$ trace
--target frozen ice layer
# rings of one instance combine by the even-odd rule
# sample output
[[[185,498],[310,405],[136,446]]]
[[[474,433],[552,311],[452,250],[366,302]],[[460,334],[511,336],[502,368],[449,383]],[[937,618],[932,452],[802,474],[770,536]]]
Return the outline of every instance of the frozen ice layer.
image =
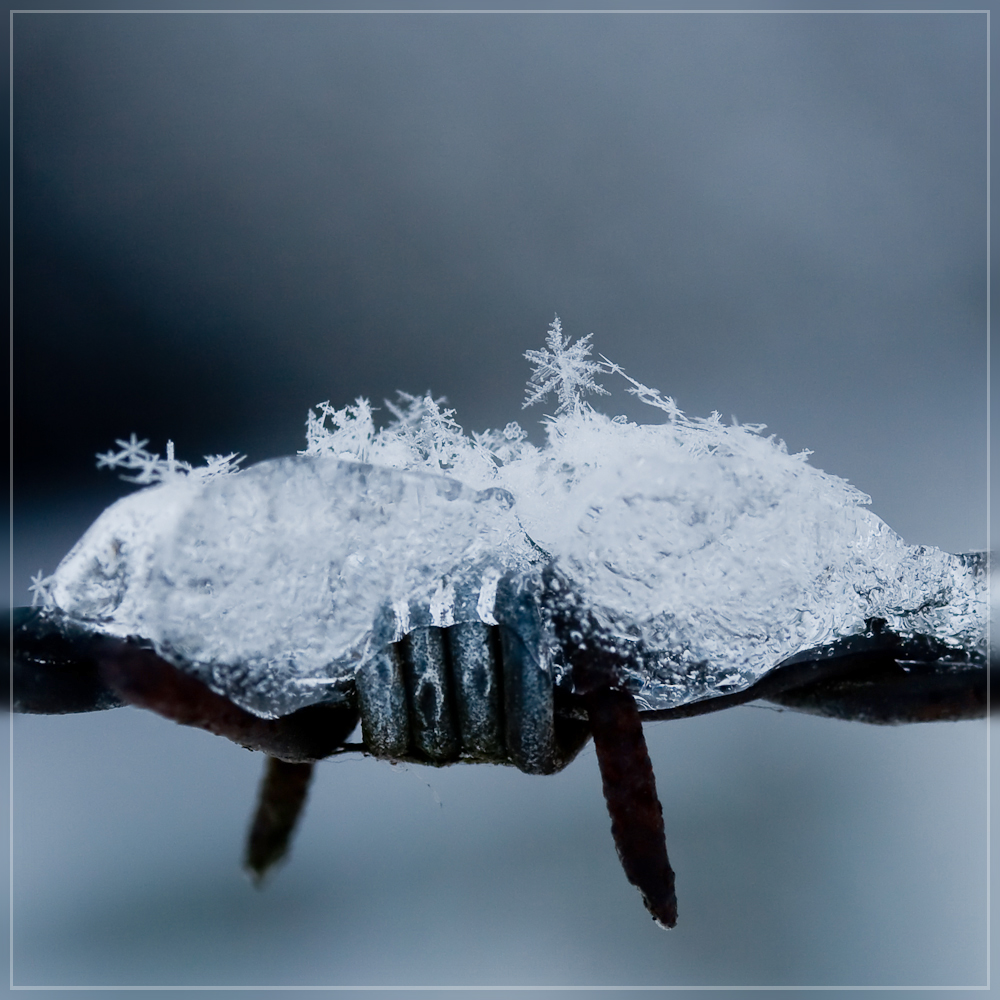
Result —
[[[869,498],[842,480],[809,466],[805,455],[789,455],[781,442],[761,436],[757,428],[723,425],[717,419],[689,420],[680,414],[667,424],[638,426],[582,410],[551,425],[548,447],[529,460],[513,464],[500,479],[517,499],[515,508],[527,533],[548,552],[605,630],[644,651],[629,683],[643,708],[660,709],[745,688],[788,657],[866,630],[865,621],[877,617],[902,636],[925,635],[977,655],[984,655],[987,608],[986,558],[953,555],[931,547],[908,545],[866,506]]]
[[[62,562],[49,586],[49,600],[65,613],[108,634],[142,636],[164,656],[205,680],[213,689],[258,715],[275,716],[333,697],[363,659],[378,609],[386,603],[427,607],[429,624],[448,626],[471,609],[456,606],[455,590],[494,593],[498,576],[495,561],[518,566],[526,544],[511,512],[511,498],[500,489],[474,490],[446,477],[380,468],[328,458],[299,456],[270,461],[202,484],[184,478],[146,489],[109,507]]]
[[[644,425],[602,415],[566,391],[542,449],[530,445],[517,425],[469,437],[432,398],[404,397],[392,423],[377,431],[365,400],[339,411],[326,405],[310,417],[307,452],[239,470],[226,458],[208,474],[148,455],[134,440],[102,461],[135,470],[152,485],[110,506],[36,592],[48,608],[99,632],[145,638],[165,657],[252,712],[271,717],[337,697],[385,643],[383,609],[391,607],[395,641],[419,626],[475,621],[495,625],[498,580],[540,597],[546,569],[568,581],[597,628],[633,651],[627,681],[643,708],[662,709],[742,689],[791,656],[864,631],[874,617],[903,636],[926,636],[984,658],[988,593],[985,560],[907,544],[865,506],[869,499],[845,481],[818,470],[755,427],[685,417],[670,400],[629,379],[638,397],[660,410],[663,423]],[[572,683],[558,647],[546,651],[561,682]],[[557,378],[559,341],[550,341],[549,381]],[[589,368],[580,390],[594,391]]]

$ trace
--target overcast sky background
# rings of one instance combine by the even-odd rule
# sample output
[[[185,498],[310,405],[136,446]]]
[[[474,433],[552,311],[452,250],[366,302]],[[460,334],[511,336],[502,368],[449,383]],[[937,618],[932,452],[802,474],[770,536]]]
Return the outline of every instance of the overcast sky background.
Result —
[[[521,413],[527,349],[540,346],[553,314],[638,378],[674,396],[685,411],[756,422],[873,496],[873,509],[907,540],[961,552],[986,547],[986,39],[984,15],[16,15],[14,23],[14,604],[26,603],[29,573],[48,571],[124,484],[94,467],[94,454],[134,431],[162,452],[168,436],[182,459],[236,449],[255,461],[301,448],[307,407],[432,389],[471,431],[519,420],[540,442],[542,409]],[[499,768],[397,771],[372,760],[324,764],[296,856],[263,895],[239,880],[239,841],[261,761],[237,748],[129,710],[73,719],[15,719],[15,970],[26,982],[884,983],[981,983],[985,959],[983,724],[882,730],[749,709],[650,729],[680,893],[681,927],[669,936],[653,928],[614,858],[592,752],[556,778],[533,779]],[[604,410],[655,420],[608,379]]]

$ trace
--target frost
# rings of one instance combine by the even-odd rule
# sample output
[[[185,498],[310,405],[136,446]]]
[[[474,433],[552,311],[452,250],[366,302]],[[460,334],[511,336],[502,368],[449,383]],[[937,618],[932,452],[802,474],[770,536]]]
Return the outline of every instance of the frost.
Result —
[[[661,410],[666,413],[669,419],[675,419],[683,415],[672,398],[664,396],[657,390],[644,385],[627,374],[620,366],[601,355],[605,371],[609,374],[616,374],[625,378],[632,386],[627,392],[634,395],[647,405]],[[762,425],[753,429],[764,429]]]
[[[174,442],[168,440],[166,446],[166,459],[161,459],[158,453],[151,453],[144,449],[149,440],[139,441],[133,432],[128,442],[120,439],[116,441],[120,451],[111,451],[98,455],[98,468],[121,469],[138,472],[136,476],[121,476],[125,480],[144,485],[164,482],[179,478],[190,477],[196,480],[206,481],[221,475],[227,475],[237,470],[244,457],[234,452],[227,455],[205,456],[205,466],[195,467],[184,461],[175,460]]]
[[[544,423],[548,442],[535,448],[518,424],[467,436],[442,398],[401,394],[381,428],[364,398],[339,410],[325,402],[308,414],[305,452],[236,471],[236,455],[217,457],[201,468],[150,453],[134,435],[100,458],[100,465],[134,472],[133,480],[150,486],[108,508],[49,577],[32,578],[33,599],[103,633],[146,637],[160,653],[242,706],[261,715],[282,714],[335,696],[376,648],[376,622],[390,612],[397,637],[422,624],[496,623],[498,581],[506,573],[534,589],[550,567],[568,581],[601,629],[640,650],[627,681],[644,708],[664,708],[744,688],[791,656],[865,631],[867,619],[880,618],[901,635],[925,635],[976,654],[985,652],[986,582],[982,561],[907,544],[865,506],[870,498],[843,480],[817,469],[757,425],[724,424],[719,416],[688,418],[670,398],[630,377],[611,361],[589,362],[589,337],[572,345],[556,318],[547,334],[547,349],[527,354],[535,362],[528,402],[555,390],[560,409]],[[629,391],[661,415],[659,424],[639,424],[599,413],[583,400],[598,370],[626,379]]]
[[[493,479],[497,464],[504,460],[499,456],[517,452],[524,433],[496,440],[490,434],[469,438],[454,418],[454,411],[446,407],[444,398],[434,399],[429,393],[418,397],[399,391],[397,404],[386,401],[385,406],[394,419],[384,428],[375,430],[372,406],[367,399],[359,398],[354,405],[336,411],[327,401],[318,407],[318,414],[311,410],[307,419],[307,448],[299,454],[365,462],[389,468],[415,470],[452,475],[470,484],[485,485]]]
[[[513,421],[506,425],[502,431],[491,430],[473,435],[473,440],[482,451],[490,456],[497,466],[503,466],[537,453],[537,449],[528,442],[526,433],[517,422]]]
[[[488,455],[478,453],[475,443],[469,441],[461,427],[454,418],[454,410],[443,406],[445,399],[435,399],[428,393],[420,397],[399,392],[399,406],[386,401],[386,405],[395,419],[392,428],[393,437],[405,447],[409,457],[407,467],[424,469],[432,472],[449,474],[463,470],[471,462],[489,468]]]
[[[376,434],[371,405],[367,399],[359,397],[353,406],[349,405],[339,410],[334,409],[328,401],[320,404],[317,408],[318,412],[310,410],[307,417],[306,432],[307,448],[299,454],[310,455],[326,455],[365,462],[369,460],[372,447]]]
[[[559,398],[558,415],[576,411],[581,407],[583,394],[589,392],[601,395],[609,394],[603,387],[594,381],[594,375],[601,371],[601,364],[587,360],[591,352],[589,344],[592,333],[572,344],[568,335],[563,335],[560,318],[556,316],[549,329],[546,339],[547,349],[526,351],[524,357],[535,365],[529,381],[523,409],[545,399],[554,390]]]

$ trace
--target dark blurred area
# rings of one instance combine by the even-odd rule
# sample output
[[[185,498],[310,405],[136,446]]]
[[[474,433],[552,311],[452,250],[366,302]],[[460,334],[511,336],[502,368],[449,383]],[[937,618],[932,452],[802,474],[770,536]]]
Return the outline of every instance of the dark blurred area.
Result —
[[[253,461],[303,448],[307,407],[428,390],[448,398],[469,431],[519,420],[540,443],[543,407],[521,413],[528,349],[540,347],[553,314],[637,378],[674,396],[686,412],[756,422],[873,496],[873,509],[907,540],[961,552],[986,548],[986,14],[406,15],[17,13],[13,17],[14,315],[14,604],[28,603],[29,574],[50,571],[106,504],[129,489],[93,459],[134,431],[160,453],[171,438],[181,459],[237,450]],[[649,729],[682,903],[678,932],[656,932],[617,867],[592,755],[549,780],[487,767],[403,772],[366,759],[319,764],[315,797],[290,865],[262,895],[241,882],[237,860],[260,761],[227,744],[127,709],[68,719],[15,717],[15,968],[19,983],[78,983],[599,983],[964,985],[982,982],[985,953],[985,723],[880,729],[749,708]],[[599,409],[657,420],[609,377]]]
[[[299,449],[307,406],[430,389],[448,397],[467,429],[484,429],[520,416],[526,348],[539,345],[555,311],[572,335],[594,332],[597,349],[677,398],[683,409],[766,423],[793,448],[813,447],[820,465],[854,480],[884,506],[911,493],[980,495],[983,436],[985,97],[984,36],[977,15],[938,17],[559,17],[57,14],[16,16],[14,70],[16,499],[121,489],[94,468],[93,455],[134,430],[161,451],[168,436],[184,458],[238,449],[254,460]],[[619,388],[609,407],[640,415]]]

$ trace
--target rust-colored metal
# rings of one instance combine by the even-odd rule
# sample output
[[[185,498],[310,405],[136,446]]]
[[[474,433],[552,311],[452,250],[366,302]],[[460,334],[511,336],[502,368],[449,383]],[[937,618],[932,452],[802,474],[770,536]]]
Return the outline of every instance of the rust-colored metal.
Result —
[[[268,757],[259,792],[257,808],[248,835],[244,864],[258,886],[270,869],[285,856],[307,797],[314,767],[314,763],[294,763]]]
[[[589,718],[602,779],[603,791],[612,823],[612,834],[619,857],[628,880],[640,890],[646,906],[657,922],[668,928],[674,927],[677,920],[677,905],[674,874],[668,859],[662,810],[656,791],[654,774],[644,738],[640,716],[634,700],[626,691],[605,687],[583,695]]]
[[[149,649],[121,640],[107,639],[101,642],[95,653],[102,682],[126,703],[153,711],[180,724],[196,727],[227,738],[251,750],[260,750],[275,758],[294,763],[310,762],[328,756],[341,746],[356,724],[356,711],[350,706],[316,705],[277,719],[261,719],[212,691],[202,682],[182,672]]]

